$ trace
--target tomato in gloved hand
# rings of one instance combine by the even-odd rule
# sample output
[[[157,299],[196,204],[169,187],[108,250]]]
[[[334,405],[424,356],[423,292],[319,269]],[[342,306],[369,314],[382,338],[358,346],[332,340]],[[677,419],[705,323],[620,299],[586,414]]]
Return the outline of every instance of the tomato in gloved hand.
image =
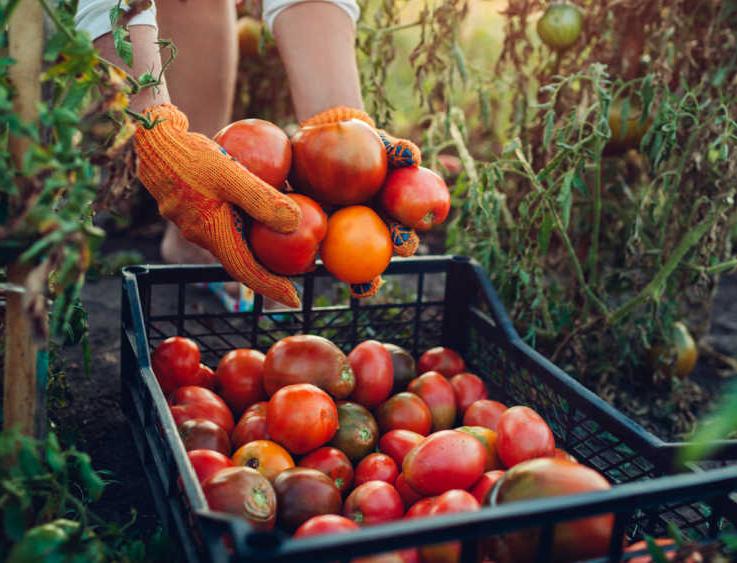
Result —
[[[450,206],[450,193],[443,179],[433,171],[423,167],[405,167],[393,170],[389,173],[379,196],[380,202],[383,209],[388,215],[400,223],[418,231],[428,231],[434,226],[443,223],[449,214]]]
[[[293,151],[293,174],[290,180],[297,190],[310,196],[322,203],[342,206],[360,204],[368,201],[379,191],[386,177],[388,164],[385,148],[378,133],[368,124],[356,119],[303,127],[291,139]]]
[[[306,196],[299,194],[287,194],[289,198],[296,202],[302,214],[297,230],[291,233],[280,233],[259,222],[254,222],[251,227],[249,235],[249,240],[251,248],[260,263],[274,273],[291,276],[302,274],[313,270],[319,247],[327,232],[327,216],[318,203]]]
[[[388,227],[375,211],[365,206],[356,205],[342,208],[331,215],[328,221],[328,231],[320,249],[320,255],[327,270],[338,279],[348,284],[361,284],[369,282],[384,272],[389,264],[393,251],[392,241]]]
[[[214,135],[213,139],[251,172],[275,188],[279,188],[284,184],[290,169],[292,161],[292,151],[289,139],[285,133],[276,125],[264,120],[251,118],[240,120],[230,124]]]
[[[166,339],[157,346],[152,355],[152,368],[165,396],[180,387],[190,385],[199,385],[207,382],[200,370],[200,350],[196,343],[190,339],[178,336],[174,336]]]

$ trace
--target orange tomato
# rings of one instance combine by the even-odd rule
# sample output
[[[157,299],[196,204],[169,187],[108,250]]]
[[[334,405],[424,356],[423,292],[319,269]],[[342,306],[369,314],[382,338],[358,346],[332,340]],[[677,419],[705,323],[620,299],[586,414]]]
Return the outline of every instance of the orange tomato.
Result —
[[[294,462],[290,454],[281,445],[269,440],[256,440],[242,446],[235,452],[232,458],[234,465],[249,467],[257,470],[271,482],[283,471],[295,466]]]
[[[341,281],[352,284],[366,283],[383,273],[387,267],[392,255],[392,242],[388,228],[376,212],[365,206],[348,206],[337,211],[328,219],[328,230],[320,249],[321,257],[328,271]]]

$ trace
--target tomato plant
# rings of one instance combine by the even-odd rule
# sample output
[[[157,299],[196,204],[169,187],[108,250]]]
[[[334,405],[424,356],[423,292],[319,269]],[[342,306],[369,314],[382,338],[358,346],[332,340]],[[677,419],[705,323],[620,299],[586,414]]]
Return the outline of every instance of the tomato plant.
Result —
[[[271,229],[262,223],[254,221],[249,232],[249,240],[252,251],[261,264],[274,273],[289,276],[299,275],[313,270],[319,247],[327,232],[327,216],[318,203],[308,197],[300,194],[288,194],[287,196],[297,204],[301,212],[301,218],[296,230],[291,233],[281,233]]]
[[[393,252],[393,248],[389,229],[376,212],[368,207],[356,205],[342,208],[331,215],[328,221],[328,232],[320,248],[320,255],[327,270],[341,281],[351,284],[359,284],[369,282],[384,272],[390,261]]]
[[[381,187],[387,174],[387,156],[382,141],[374,129],[362,121],[354,119],[335,123],[303,127],[292,138],[294,165],[291,180],[297,190],[310,196],[322,203],[336,205],[354,205],[364,203],[371,199]]]
[[[392,390],[394,382],[394,370],[391,353],[380,343],[374,340],[367,340],[357,345],[348,356],[348,360],[355,376],[356,384],[350,396],[350,400],[371,409],[377,406],[387,399]]]
[[[384,211],[395,220],[402,224],[420,231],[427,231],[445,221],[450,210],[450,194],[444,180],[436,173],[424,167],[403,167],[390,172],[379,195],[379,201]]]
[[[292,154],[290,141],[285,133],[277,126],[265,120],[251,118],[240,120],[230,124],[218,132],[213,138],[218,143],[233,157],[246,167],[252,173],[274,187],[279,188],[284,184],[291,166]]]
[[[282,445],[292,454],[303,454],[322,446],[334,436],[338,427],[338,412],[335,404],[328,394],[311,384],[296,384],[283,387],[276,392],[268,402],[266,419],[267,423],[267,432],[272,439]]]

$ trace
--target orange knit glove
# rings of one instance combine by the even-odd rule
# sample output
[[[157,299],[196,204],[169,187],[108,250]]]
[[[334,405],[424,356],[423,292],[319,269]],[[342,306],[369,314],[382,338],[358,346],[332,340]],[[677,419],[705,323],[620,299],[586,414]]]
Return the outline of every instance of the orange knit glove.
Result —
[[[254,259],[246,243],[246,214],[280,232],[293,232],[300,221],[300,210],[294,202],[254,175],[232,158],[215,142],[200,134],[188,132],[188,119],[174,105],[164,104],[151,107],[144,112],[155,125],[149,129],[139,125],[135,136],[136,150],[139,162],[138,176],[157,202],[161,215],[175,223],[187,239],[206,249],[215,256],[234,279],[244,283],[256,292],[292,307],[299,307],[300,300],[290,280],[270,273]]]
[[[410,166],[419,166],[421,162],[421,153],[419,149],[412,141],[404,139],[398,139],[390,135],[383,130],[376,129],[383,143],[388,157],[389,168],[398,168]],[[361,110],[344,106],[339,106],[323,111],[300,123],[301,127],[333,123],[353,119],[360,119],[375,129],[375,122],[367,113]],[[405,257],[414,255],[419,245],[419,238],[413,229],[391,220],[387,220],[393,244],[394,251],[396,255]],[[373,280],[364,284],[357,284],[351,285],[351,293],[354,297],[363,298],[374,296],[378,291],[383,282],[379,276]]]

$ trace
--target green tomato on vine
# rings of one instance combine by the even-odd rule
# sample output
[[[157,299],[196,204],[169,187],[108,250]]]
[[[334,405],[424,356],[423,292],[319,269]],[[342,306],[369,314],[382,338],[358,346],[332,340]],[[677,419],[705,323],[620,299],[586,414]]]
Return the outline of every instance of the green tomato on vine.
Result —
[[[581,35],[583,24],[583,12],[577,5],[565,2],[549,4],[543,15],[537,23],[537,31],[540,38],[546,46],[555,51],[563,51],[574,45]]]

